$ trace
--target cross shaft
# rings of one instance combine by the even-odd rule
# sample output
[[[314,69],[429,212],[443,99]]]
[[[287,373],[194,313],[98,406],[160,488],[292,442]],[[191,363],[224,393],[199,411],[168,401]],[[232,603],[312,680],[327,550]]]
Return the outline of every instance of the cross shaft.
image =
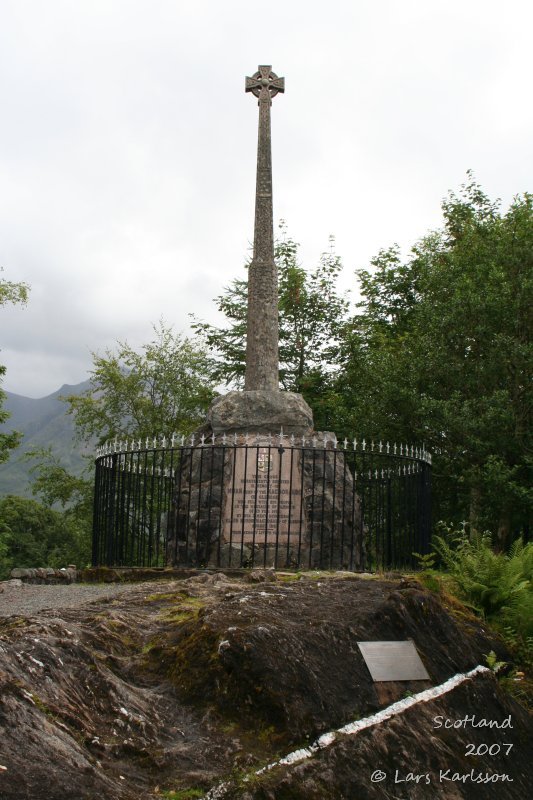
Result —
[[[247,336],[245,390],[262,390],[279,391],[278,318],[278,290],[277,269],[274,258],[272,174],[270,109],[274,95],[284,92],[284,80],[272,72],[271,66],[262,65],[251,78],[246,77],[245,92],[251,92],[258,98],[259,114],[256,190],[253,257],[249,268],[248,283]]]

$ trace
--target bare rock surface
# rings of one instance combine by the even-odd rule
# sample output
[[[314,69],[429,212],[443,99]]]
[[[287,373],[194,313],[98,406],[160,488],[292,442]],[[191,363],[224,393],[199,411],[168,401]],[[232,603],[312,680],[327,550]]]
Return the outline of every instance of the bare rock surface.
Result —
[[[54,591],[72,592],[71,600],[54,595],[55,606],[24,613],[22,605],[0,621],[0,796],[6,800],[82,800],[86,798],[152,800],[173,790],[188,799],[199,795],[264,800],[275,798],[462,798],[522,798],[532,776],[528,752],[531,730],[526,712],[503,693],[492,674],[483,673],[433,702],[417,705],[398,716],[352,737],[342,736],[310,758],[256,775],[261,767],[351,721],[376,712],[409,692],[418,692],[483,663],[490,649],[508,661],[506,650],[470,615],[452,616],[437,598],[412,581],[367,579],[347,574],[306,576],[282,575],[252,583],[217,573],[180,580],[113,586],[26,586],[9,589],[22,600],[29,590],[47,591],[49,605]],[[429,673],[431,681],[381,685],[373,684],[356,643],[363,640],[400,640],[412,637]],[[514,782],[487,786],[461,782],[393,784],[394,771],[439,774],[440,768],[466,772],[468,768],[509,773]],[[511,714],[513,729],[433,730],[433,718],[440,714],[455,720],[469,714],[501,720]],[[469,735],[474,743],[512,743],[512,754],[464,756]],[[387,780],[372,784],[370,767],[387,772]]]
[[[357,735],[337,736],[331,746],[325,746],[311,757],[289,765],[282,764],[259,775],[248,776],[244,780],[228,782],[211,794],[219,800],[336,800],[473,800],[523,800],[530,794],[532,774],[528,754],[531,744],[531,723],[526,714],[500,692],[494,675],[487,673],[466,682],[438,700],[419,704],[383,723],[363,730]],[[484,717],[502,722],[510,718],[514,729],[477,729],[469,725],[444,730],[434,727],[446,720],[455,722],[463,720],[467,711],[476,711],[478,721]],[[468,754],[479,750],[485,753],[484,757]],[[486,748],[494,754],[486,755]]]

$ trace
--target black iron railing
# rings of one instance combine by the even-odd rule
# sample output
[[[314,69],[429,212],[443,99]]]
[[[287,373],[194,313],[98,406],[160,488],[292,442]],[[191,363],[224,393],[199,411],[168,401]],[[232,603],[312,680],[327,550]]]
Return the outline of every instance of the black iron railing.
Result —
[[[139,442],[117,442],[100,449],[96,462],[93,544],[93,565],[118,566],[272,567],[281,568],[370,570],[414,565],[413,552],[427,553],[430,539],[431,457],[423,448],[355,439],[340,441],[330,434],[320,434],[313,438],[278,436],[185,437]]]

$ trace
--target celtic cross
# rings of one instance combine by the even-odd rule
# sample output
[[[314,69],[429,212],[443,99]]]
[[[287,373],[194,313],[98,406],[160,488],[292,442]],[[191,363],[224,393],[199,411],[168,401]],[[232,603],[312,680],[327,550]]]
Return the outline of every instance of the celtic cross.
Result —
[[[284,78],[280,78],[271,71],[271,66],[259,66],[257,71],[252,78],[246,77],[245,82],[245,92],[251,91],[255,96],[259,98],[259,102],[268,100],[271,105],[271,98],[275,96],[278,92],[284,93]]]
[[[270,66],[262,65],[251,78],[246,77],[245,92],[251,92],[258,98],[259,119],[256,190],[253,258],[249,268],[248,283],[247,338],[245,384],[245,390],[279,390],[278,337],[278,299],[277,270],[274,257],[272,178],[270,108],[274,95],[284,92],[284,79],[273,73]]]

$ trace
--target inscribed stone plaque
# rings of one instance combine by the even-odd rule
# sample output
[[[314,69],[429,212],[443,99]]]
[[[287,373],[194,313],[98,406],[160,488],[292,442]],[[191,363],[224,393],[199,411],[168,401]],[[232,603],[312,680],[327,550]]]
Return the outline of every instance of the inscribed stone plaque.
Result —
[[[223,536],[225,541],[241,542],[249,544],[265,544],[276,543],[276,537],[279,544],[298,541],[303,529],[302,484],[299,452],[290,448],[284,449],[280,452],[278,448],[267,446],[245,448],[235,448],[231,473],[226,476],[223,509]]]
[[[374,682],[422,680],[429,680],[429,676],[412,641],[357,642]]]

